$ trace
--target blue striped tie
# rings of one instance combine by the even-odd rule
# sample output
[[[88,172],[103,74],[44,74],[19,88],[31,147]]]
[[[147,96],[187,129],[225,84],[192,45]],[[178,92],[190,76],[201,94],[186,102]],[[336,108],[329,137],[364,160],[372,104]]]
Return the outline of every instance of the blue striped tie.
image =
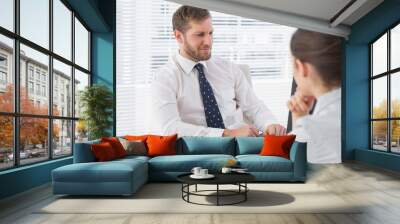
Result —
[[[199,75],[198,77],[200,86],[200,90],[202,98],[204,109],[207,125],[208,127],[219,128],[225,129],[224,123],[218,106],[217,102],[210,84],[206,78],[203,69],[203,65],[199,63],[195,65],[195,67],[198,71]]]

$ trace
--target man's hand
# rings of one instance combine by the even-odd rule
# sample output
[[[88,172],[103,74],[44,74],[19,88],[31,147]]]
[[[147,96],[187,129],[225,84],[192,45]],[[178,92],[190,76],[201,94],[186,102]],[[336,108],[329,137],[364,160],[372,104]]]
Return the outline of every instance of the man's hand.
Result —
[[[223,133],[223,137],[251,137],[258,136],[259,130],[255,127],[251,125],[246,125],[242,127],[235,129],[225,129]]]
[[[287,104],[287,105],[289,109],[292,113],[293,123],[295,123],[298,118],[305,116],[309,114],[315,102],[315,98],[311,96],[307,96],[303,95],[300,91],[296,91],[296,92],[290,99]]]
[[[270,135],[274,135],[278,136],[285,135],[286,133],[286,128],[279,124],[272,124],[268,126],[267,127],[264,133]]]

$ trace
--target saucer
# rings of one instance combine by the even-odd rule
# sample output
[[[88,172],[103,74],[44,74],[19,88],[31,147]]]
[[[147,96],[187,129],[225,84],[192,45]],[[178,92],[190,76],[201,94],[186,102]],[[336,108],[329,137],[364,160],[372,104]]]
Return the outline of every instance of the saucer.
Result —
[[[246,174],[250,173],[246,170],[233,170],[232,172],[237,173]]]
[[[190,178],[197,179],[210,179],[215,177],[215,176],[211,174],[203,175],[196,175],[192,174],[191,176],[190,174]]]

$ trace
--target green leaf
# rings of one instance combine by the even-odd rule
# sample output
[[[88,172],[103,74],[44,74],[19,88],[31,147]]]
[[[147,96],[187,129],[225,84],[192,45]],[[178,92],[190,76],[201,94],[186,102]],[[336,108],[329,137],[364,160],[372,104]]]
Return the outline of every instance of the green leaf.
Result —
[[[79,105],[82,109],[82,114],[81,118],[86,122],[88,129],[89,135],[89,139],[96,139],[102,137],[108,136],[108,133],[106,131],[107,128],[111,127],[112,123],[113,101],[113,95],[111,91],[104,85],[100,84],[95,84],[87,88],[80,92],[80,105]]]

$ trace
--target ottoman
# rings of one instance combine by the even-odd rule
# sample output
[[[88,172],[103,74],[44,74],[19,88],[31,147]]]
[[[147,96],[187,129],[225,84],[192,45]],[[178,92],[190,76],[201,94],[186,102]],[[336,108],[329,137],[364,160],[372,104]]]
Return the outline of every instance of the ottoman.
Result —
[[[147,182],[148,178],[148,168],[147,159],[129,158],[125,158],[120,160],[101,162],[77,163],[60,167],[52,171],[53,187],[53,193],[56,194],[81,195],[131,195],[137,191],[141,186]]]

